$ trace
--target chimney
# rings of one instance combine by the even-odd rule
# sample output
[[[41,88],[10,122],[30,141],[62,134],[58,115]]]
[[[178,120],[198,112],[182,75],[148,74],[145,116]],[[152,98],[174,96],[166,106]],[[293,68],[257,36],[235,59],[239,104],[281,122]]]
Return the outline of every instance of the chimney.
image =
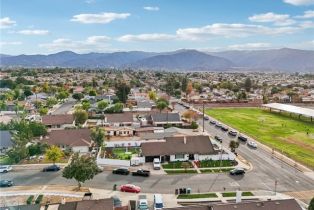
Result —
[[[242,191],[238,190],[236,192],[236,203],[240,203],[241,201],[241,199]]]
[[[186,136],[184,136],[184,144],[186,144]]]

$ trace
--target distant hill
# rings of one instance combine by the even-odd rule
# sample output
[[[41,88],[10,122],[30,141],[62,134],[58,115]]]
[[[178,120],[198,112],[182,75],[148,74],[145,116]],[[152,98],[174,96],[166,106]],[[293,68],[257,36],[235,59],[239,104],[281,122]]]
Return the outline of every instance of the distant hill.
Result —
[[[310,71],[314,72],[314,51],[284,48],[282,49],[247,51],[234,51],[212,52],[202,52],[195,50],[181,50],[170,52],[159,53],[136,51],[123,52],[103,53],[97,53],[79,54],[69,51],[65,51],[53,54],[45,55],[23,55],[13,56],[0,54],[0,66],[3,67],[70,67],[93,68],[124,68],[145,69],[175,71],[177,70],[182,71],[226,71],[236,69],[240,69],[262,71],[270,71],[275,70],[291,72],[302,71]]]
[[[225,58],[233,62],[237,67],[241,67],[250,69],[255,70],[265,69],[272,70],[279,70],[292,72],[299,71],[310,71],[314,72],[314,51],[292,49],[286,48],[280,49],[267,50],[245,51],[227,51],[215,53],[208,53],[210,54]]]

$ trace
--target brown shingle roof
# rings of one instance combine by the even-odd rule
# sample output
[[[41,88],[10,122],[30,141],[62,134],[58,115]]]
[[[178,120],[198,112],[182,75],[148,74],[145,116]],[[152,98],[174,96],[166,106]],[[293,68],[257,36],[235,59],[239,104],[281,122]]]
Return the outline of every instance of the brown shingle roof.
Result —
[[[242,203],[234,204],[214,204],[212,210],[232,210],[236,209],[243,210],[302,210],[302,209],[296,201],[297,200],[292,199],[286,199],[288,200],[283,200],[263,201],[243,202]]]
[[[62,115],[46,115],[42,116],[42,123],[45,125],[57,125],[68,124],[72,124],[74,120],[73,115],[64,114]]]
[[[141,144],[142,154],[145,156],[155,156],[164,155],[185,154],[203,154],[201,155],[210,154],[215,154],[215,152],[213,148],[213,146],[208,136],[181,136],[179,137],[165,137],[166,141],[149,142],[145,142]],[[184,138],[186,138],[186,145],[184,142]]]
[[[65,130],[54,130],[49,133],[48,138],[45,138],[44,141],[51,145],[58,145],[77,146],[90,146],[91,144],[91,131],[88,129],[67,129]]]
[[[129,122],[133,122],[133,114],[131,113],[119,113],[117,114],[107,114],[105,115],[107,119],[106,121],[109,123],[118,123]]]
[[[113,210],[114,208],[113,203],[113,199],[109,198],[110,199],[91,200],[85,200],[74,202],[68,202],[64,204],[59,205],[58,210]]]

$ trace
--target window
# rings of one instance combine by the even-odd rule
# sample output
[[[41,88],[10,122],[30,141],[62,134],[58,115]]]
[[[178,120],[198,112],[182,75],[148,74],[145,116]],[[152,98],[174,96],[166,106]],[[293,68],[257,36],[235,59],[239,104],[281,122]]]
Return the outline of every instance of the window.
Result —
[[[183,154],[176,154],[175,157],[175,159],[184,159],[185,155]]]

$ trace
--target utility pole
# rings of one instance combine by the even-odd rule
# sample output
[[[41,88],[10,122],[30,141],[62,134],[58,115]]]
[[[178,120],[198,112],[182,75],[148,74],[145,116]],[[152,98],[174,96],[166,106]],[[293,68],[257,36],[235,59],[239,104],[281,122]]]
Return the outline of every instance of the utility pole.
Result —
[[[204,120],[205,116],[204,109],[205,108],[204,101],[203,99],[203,134],[205,131],[205,118]]]
[[[276,196],[278,182],[276,178],[275,183],[275,194]]]
[[[220,157],[220,173],[222,170],[222,155],[223,149],[222,148],[222,144],[221,144]]]

